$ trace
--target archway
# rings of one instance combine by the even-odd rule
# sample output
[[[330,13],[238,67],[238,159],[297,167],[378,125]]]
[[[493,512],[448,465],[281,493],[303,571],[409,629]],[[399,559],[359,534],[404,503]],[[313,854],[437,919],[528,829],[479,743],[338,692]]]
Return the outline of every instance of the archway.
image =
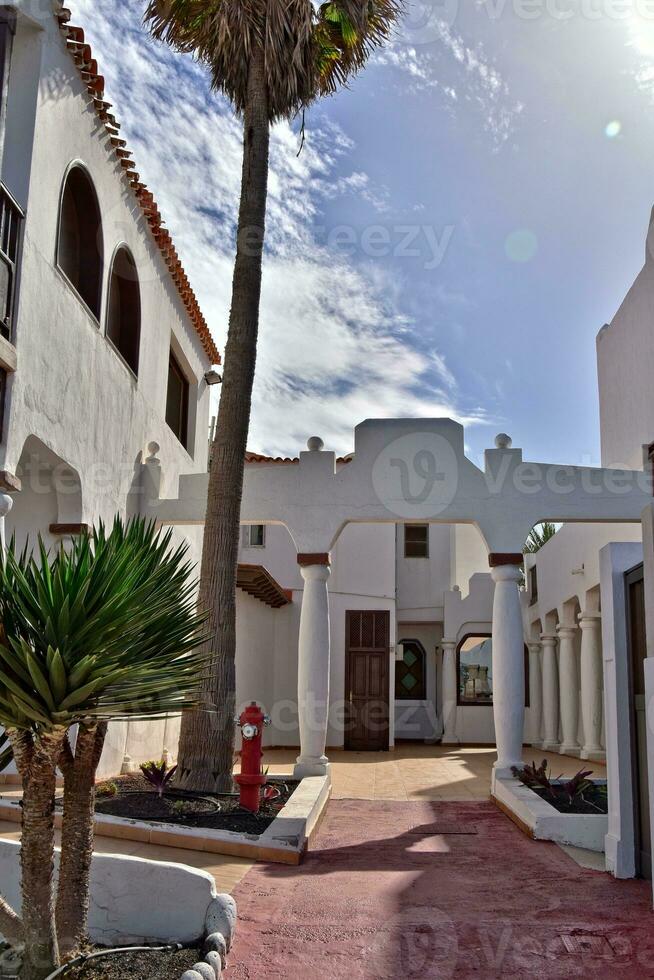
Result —
[[[22,490],[13,496],[13,506],[6,520],[7,537],[15,536],[17,548],[21,549],[27,545],[34,546],[39,533],[47,547],[53,546],[74,529],[79,529],[82,519],[82,493],[81,482],[78,472],[37,438],[31,435],[25,442],[17,469],[17,475],[21,481]]]

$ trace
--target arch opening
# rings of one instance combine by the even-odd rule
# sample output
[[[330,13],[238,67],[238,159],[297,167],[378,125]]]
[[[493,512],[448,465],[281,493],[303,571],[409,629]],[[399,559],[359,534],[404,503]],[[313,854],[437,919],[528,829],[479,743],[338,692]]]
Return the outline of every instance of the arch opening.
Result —
[[[65,180],[61,201],[57,250],[57,264],[93,315],[98,319],[100,315],[103,257],[101,216],[96,193],[90,177],[82,167],[75,165],[69,171]]]
[[[115,253],[110,275],[106,334],[108,338],[134,374],[138,375],[140,347],[141,311],[140,290],[136,265],[132,255],[125,246],[121,246]]]

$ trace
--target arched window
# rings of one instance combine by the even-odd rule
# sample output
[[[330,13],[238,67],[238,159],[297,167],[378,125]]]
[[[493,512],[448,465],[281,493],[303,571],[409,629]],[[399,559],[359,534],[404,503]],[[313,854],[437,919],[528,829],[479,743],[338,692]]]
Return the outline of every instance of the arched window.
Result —
[[[73,166],[66,177],[61,203],[57,255],[57,264],[94,316],[99,319],[103,260],[101,216],[94,187],[86,171],[79,166]]]
[[[402,659],[396,661],[395,684],[395,700],[426,700],[426,652],[420,641],[409,639],[400,641],[403,651]]]
[[[126,247],[121,246],[115,254],[110,275],[107,320],[107,336],[134,373],[138,375],[140,340],[141,304],[138,277],[134,259]]]

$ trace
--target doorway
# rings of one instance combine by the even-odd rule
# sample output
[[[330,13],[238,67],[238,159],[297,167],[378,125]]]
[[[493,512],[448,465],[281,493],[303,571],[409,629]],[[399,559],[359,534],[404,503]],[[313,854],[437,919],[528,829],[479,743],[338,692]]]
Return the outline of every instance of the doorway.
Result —
[[[644,661],[647,655],[646,646],[644,574],[642,564],[626,573],[625,580],[628,610],[628,638],[630,677],[630,713],[632,740],[633,777],[635,808],[636,870],[638,877],[652,879],[651,833],[649,807],[646,707],[644,669]]]
[[[345,701],[347,706],[345,724],[345,749],[357,751],[387,751],[389,747],[389,673],[390,651],[390,614],[389,610],[373,611],[351,610],[346,613]]]

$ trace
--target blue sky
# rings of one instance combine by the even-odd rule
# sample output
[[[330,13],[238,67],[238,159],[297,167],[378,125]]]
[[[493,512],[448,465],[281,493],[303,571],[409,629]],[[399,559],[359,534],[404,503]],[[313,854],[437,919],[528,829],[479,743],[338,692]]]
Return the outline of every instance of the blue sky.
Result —
[[[295,454],[310,434],[321,434],[328,448],[349,451],[353,426],[366,417],[448,415],[465,422],[468,453],[477,463],[498,430],[507,430],[529,459],[598,463],[600,457],[594,335],[613,314],[644,261],[645,239],[653,199],[650,161],[654,160],[654,0],[439,0],[411,6],[393,42],[349,88],[307,112],[307,144],[298,158],[297,123],[277,125],[273,139],[259,362],[250,443],[255,450]],[[87,31],[140,172],[155,193],[219,345],[224,345],[240,167],[240,130],[226,103],[211,93],[203,68],[149,40],[141,28],[142,0],[102,6],[95,0],[72,0],[73,18]]]

